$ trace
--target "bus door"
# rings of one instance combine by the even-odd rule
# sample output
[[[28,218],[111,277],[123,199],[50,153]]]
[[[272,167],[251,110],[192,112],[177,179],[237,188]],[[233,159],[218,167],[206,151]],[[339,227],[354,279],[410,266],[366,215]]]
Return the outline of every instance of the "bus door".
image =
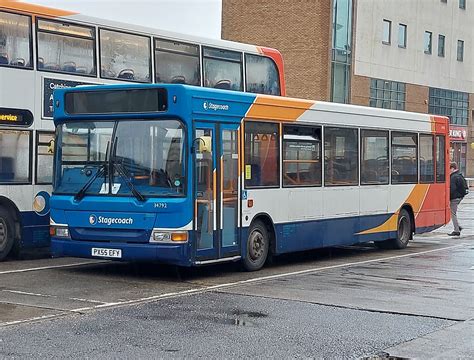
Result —
[[[239,226],[240,202],[238,177],[239,155],[238,124],[195,123],[193,150],[194,156],[194,187],[195,213],[194,218],[195,242],[195,258],[197,262],[211,261],[240,255]]]

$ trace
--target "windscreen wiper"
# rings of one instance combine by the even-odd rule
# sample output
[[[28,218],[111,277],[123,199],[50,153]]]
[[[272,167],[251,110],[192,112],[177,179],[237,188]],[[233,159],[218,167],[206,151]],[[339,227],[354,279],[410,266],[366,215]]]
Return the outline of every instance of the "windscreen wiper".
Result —
[[[126,174],[122,164],[116,163],[115,164],[116,154],[116,150],[118,141],[118,137],[116,137],[115,140],[113,150],[111,153],[110,160],[111,165],[112,163],[112,172],[110,176],[109,175],[109,180],[111,179],[114,173],[113,169],[116,169],[120,176],[125,182],[128,187],[132,193],[138,200],[142,202],[146,201],[146,199],[135,187]]]
[[[83,199],[87,191],[97,178],[103,175],[104,175],[104,182],[105,182],[107,174],[107,168],[108,164],[107,159],[108,150],[109,150],[110,141],[108,141],[106,149],[106,153],[104,161],[98,170],[93,177],[89,179],[89,180],[79,191],[74,197],[74,201],[79,201]]]

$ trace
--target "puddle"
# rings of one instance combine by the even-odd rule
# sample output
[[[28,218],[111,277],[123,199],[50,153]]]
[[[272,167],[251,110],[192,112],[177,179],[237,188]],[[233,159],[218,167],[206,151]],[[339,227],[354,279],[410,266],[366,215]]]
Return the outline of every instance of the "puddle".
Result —
[[[360,360],[410,360],[410,358],[403,357],[393,356],[388,353],[384,352],[381,352],[376,354],[360,358]]]
[[[238,310],[234,310],[231,315],[227,318],[223,319],[223,323],[236,326],[256,326],[256,319],[268,317],[268,315],[264,313],[258,312],[247,312]]]

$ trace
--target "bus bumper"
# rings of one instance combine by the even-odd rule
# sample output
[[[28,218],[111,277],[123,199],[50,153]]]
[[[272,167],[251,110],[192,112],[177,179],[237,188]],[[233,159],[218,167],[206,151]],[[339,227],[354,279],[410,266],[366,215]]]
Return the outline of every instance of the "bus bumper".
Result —
[[[145,244],[109,243],[98,242],[78,241],[63,239],[51,238],[51,252],[53,257],[64,257],[62,256],[113,260],[124,261],[153,261],[184,266],[191,266],[188,243],[175,245]],[[121,258],[115,258],[92,256],[92,248],[118,249],[121,250]]]

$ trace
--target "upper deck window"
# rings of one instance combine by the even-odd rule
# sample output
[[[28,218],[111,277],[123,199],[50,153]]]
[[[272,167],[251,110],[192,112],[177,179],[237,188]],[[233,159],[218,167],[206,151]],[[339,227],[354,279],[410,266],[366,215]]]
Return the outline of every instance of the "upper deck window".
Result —
[[[199,45],[190,44],[174,41],[159,39],[155,39],[155,81],[158,83],[177,83],[194,85],[199,86],[201,81],[200,77]]]
[[[135,35],[126,33],[100,29],[100,50],[101,72],[101,77],[105,78],[139,82],[151,82],[151,66],[150,43],[150,39],[145,36]]]
[[[272,59],[267,57],[248,54],[245,55],[246,71],[246,92],[276,95],[281,95],[280,90],[278,69]]]
[[[242,54],[239,52],[210,48],[203,48],[204,86],[222,89],[241,91],[243,90],[242,81]]]
[[[24,68],[32,68],[32,58],[31,45],[32,41],[31,28],[31,18],[27,16],[4,12],[0,12],[0,66],[10,66]]]
[[[96,76],[95,55],[95,30],[92,28],[63,22],[59,22],[39,19],[37,27],[38,49],[37,66],[39,70],[68,73],[86,76]]]

